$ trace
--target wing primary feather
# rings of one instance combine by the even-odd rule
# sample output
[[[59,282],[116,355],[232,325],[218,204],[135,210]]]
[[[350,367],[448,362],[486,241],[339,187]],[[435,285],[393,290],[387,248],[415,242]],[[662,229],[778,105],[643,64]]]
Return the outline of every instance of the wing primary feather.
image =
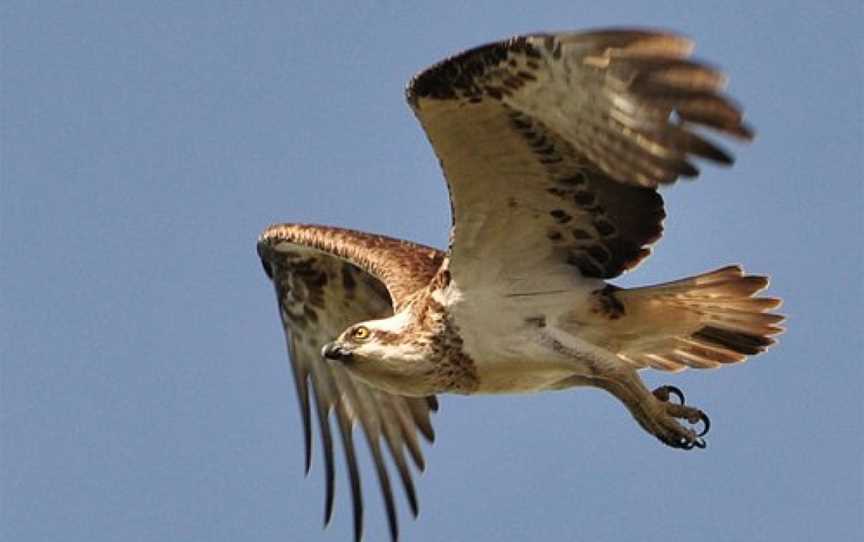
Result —
[[[329,418],[330,411],[322,396],[321,392],[316,392],[316,410],[319,422],[319,428],[322,445],[322,452],[325,470],[325,499],[324,526],[328,525],[331,520],[334,506],[335,486],[335,477],[334,454],[332,436]]]
[[[690,59],[676,58],[641,57],[626,57],[615,59],[610,65],[610,73],[614,75],[620,74],[619,78],[623,80],[633,77],[631,84],[638,84],[645,81],[671,88],[675,88],[694,91],[721,91],[725,86],[728,80],[718,69],[703,62]]]
[[[728,152],[718,145],[711,142],[701,137],[697,134],[684,129],[681,126],[670,124],[656,135],[657,138],[662,140],[665,144],[676,147],[700,157],[720,164],[731,165],[734,161],[734,157]]]
[[[394,542],[398,539],[398,521],[392,487],[385,463],[380,443],[380,439],[385,423],[382,423],[378,407],[370,389],[366,388],[356,388],[352,380],[344,378],[343,388],[358,410],[358,418],[365,435],[374,463],[385,506],[391,538]],[[340,371],[340,377],[348,377],[346,373]]]
[[[361,482],[359,472],[353,440],[352,425],[349,420],[349,416],[345,410],[344,405],[339,403],[337,417],[343,445],[351,490],[354,526],[354,536],[355,542],[361,542],[363,531],[363,506]]]
[[[410,508],[413,517],[417,517],[419,513],[419,504],[414,484],[410,472],[409,467],[404,458],[404,454],[396,451],[395,443],[388,439],[388,444],[397,466],[397,470],[401,479]]]
[[[384,500],[391,539],[394,542],[398,541],[398,522],[392,488],[384,461],[380,444],[380,440],[367,433],[367,439],[373,456],[373,460]]]
[[[435,437],[435,433],[429,418],[429,411],[437,411],[438,407],[437,400],[433,395],[431,399],[427,398],[425,409],[418,401],[407,401],[415,422],[421,433],[426,439],[430,443],[434,442]]]
[[[304,449],[304,473],[308,476],[311,466],[311,419],[310,405],[308,391],[308,373],[302,365],[294,361],[297,359],[295,350],[294,339],[290,334],[286,334],[286,341],[290,359],[301,415],[303,431]]]
[[[379,414],[384,421],[382,425],[384,436],[402,482],[413,516],[417,517],[419,510],[416,492],[408,465],[405,460],[403,444],[403,433],[401,423],[398,419],[400,410],[394,403],[402,399],[391,397],[379,397],[378,406]]]
[[[657,143],[648,139],[644,133],[629,129],[618,123],[611,116],[604,119],[596,119],[599,123],[585,119],[585,126],[593,128],[599,136],[588,144],[584,152],[619,178],[632,177],[639,185],[652,187],[658,184],[673,182],[680,173],[695,173],[693,166],[687,163],[683,154],[667,159],[660,155]],[[602,135],[607,129],[600,123],[610,124],[623,133],[629,133],[630,138],[614,139]]]
[[[734,126],[742,122],[742,114],[739,107],[727,96],[712,91],[698,90],[676,87],[650,80],[645,80],[632,85],[628,90],[636,96],[652,106],[673,111],[689,111],[702,113],[706,118],[712,118],[721,121],[722,126]],[[733,136],[737,132],[730,132]]]
[[[402,439],[408,449],[413,461],[415,465],[421,472],[425,470],[425,463],[419,441],[416,435],[417,425],[411,416],[410,409],[405,405],[405,401],[410,399],[401,398],[395,410],[395,414],[401,429]]]

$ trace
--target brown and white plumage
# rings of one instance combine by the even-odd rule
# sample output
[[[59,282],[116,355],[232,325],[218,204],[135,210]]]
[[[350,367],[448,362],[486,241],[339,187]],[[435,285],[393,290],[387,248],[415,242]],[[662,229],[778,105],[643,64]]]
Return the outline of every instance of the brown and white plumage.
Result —
[[[325,524],[331,519],[334,495],[334,454],[329,415],[334,412],[342,440],[352,493],[356,539],[361,537],[363,516],[363,504],[352,430],[356,422],[360,422],[370,447],[384,497],[392,536],[396,537],[397,530],[395,506],[380,441],[383,437],[395,462],[413,513],[418,511],[416,494],[404,452],[407,449],[417,468],[424,469],[424,461],[417,433],[431,441],[435,438],[429,415],[438,408],[434,395],[422,398],[397,396],[371,387],[353,378],[341,366],[323,363],[320,356],[321,347],[354,322],[391,316],[395,307],[415,290],[425,286],[437,270],[444,255],[440,251],[415,244],[363,233],[324,227],[287,225],[270,228],[259,242],[258,250],[267,275],[273,280],[286,337],[302,414],[307,472],[311,461],[310,383],[317,415],[326,475]],[[390,290],[374,275],[350,261],[390,279]]]
[[[355,508],[355,537],[362,531],[362,505],[351,428],[358,421],[370,444],[394,539],[398,536],[393,498],[380,441],[386,441],[415,514],[416,498],[404,450],[423,468],[417,433],[433,437],[429,417],[437,393],[533,392],[588,384],[608,390],[624,403],[642,427],[672,447],[704,447],[704,440],[676,420],[708,421],[697,408],[669,403],[669,388],[647,391],[635,371],[645,367],[675,371],[688,367],[707,368],[740,361],[769,347],[782,317],[768,313],[780,300],[753,297],[768,284],[766,278],[747,276],[736,266],[657,286],[622,290],[603,281],[638,265],[661,234],[665,211],[656,187],[698,174],[693,157],[730,165],[732,157],[701,133],[703,128],[745,140],[753,137],[736,105],[722,94],[725,78],[709,66],[689,60],[691,42],[673,34],[639,30],[608,30],[593,32],[523,36],[473,49],[432,66],[410,81],[406,96],[440,159],[450,192],[453,222],[448,253],[386,237],[321,226],[281,225],[268,228],[259,239],[258,251],[276,290],[303,413],[308,469],[310,436],[309,383],[318,412],[327,477],[326,521],[331,516],[333,493],[333,447],[327,415],[334,411],[345,449]]]

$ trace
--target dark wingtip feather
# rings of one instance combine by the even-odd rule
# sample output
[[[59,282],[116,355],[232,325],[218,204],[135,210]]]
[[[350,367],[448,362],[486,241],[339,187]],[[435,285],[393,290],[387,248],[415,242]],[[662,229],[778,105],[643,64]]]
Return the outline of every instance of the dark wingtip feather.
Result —
[[[383,474],[381,481],[381,487],[384,498],[387,517],[390,536],[393,542],[398,542],[398,520],[391,486],[383,464],[382,464],[379,472]]]
[[[339,415],[338,418],[348,472],[351,491],[354,526],[354,534],[355,542],[361,542],[363,531],[363,510],[362,491],[360,477],[354,447],[352,429],[350,423],[345,415]]]
[[[679,168],[677,173],[684,177],[693,178],[698,176],[700,172],[693,164],[686,160],[682,160],[679,165]]]
[[[706,326],[699,331],[693,334],[693,337],[705,342],[725,348],[741,354],[754,355],[763,351],[769,346],[775,343],[775,340],[768,337],[741,332],[728,330],[712,326]]]
[[[690,142],[692,146],[687,150],[695,155],[718,164],[728,166],[734,164],[734,156],[717,144],[708,141],[698,137],[697,135],[693,134],[693,138]]]
[[[328,525],[331,520],[334,507],[335,485],[335,470],[333,458],[333,447],[332,438],[329,421],[326,412],[323,413],[319,410],[320,429],[325,467],[325,501],[324,526]]]
[[[367,433],[367,442],[373,457],[373,461],[379,481],[379,485],[383,496],[386,512],[391,540],[394,542],[398,541],[398,522],[392,488],[385,464],[380,445],[377,435]]]
[[[304,476],[308,476],[310,472],[311,468],[311,430],[308,426],[304,426]]]
[[[713,109],[707,107],[702,108],[697,104],[689,104],[685,106],[680,106],[676,111],[677,115],[684,121],[701,125],[748,142],[755,136],[751,127],[741,120],[741,114],[736,110],[719,108]]]
[[[415,519],[419,513],[419,503],[417,498],[416,491],[409,469],[403,458],[400,458],[397,462],[397,467],[406,495],[412,515]]]
[[[311,413],[308,384],[309,375],[301,367],[292,362],[292,370],[294,374],[295,387],[300,405],[303,433],[304,447],[304,473],[307,477],[311,468]],[[292,360],[296,359],[294,340],[289,335],[286,339],[289,355]]]
[[[736,131],[732,134],[744,140],[748,141],[752,141],[755,137],[755,130],[749,124],[745,122],[741,122],[738,126]]]
[[[392,459],[395,464],[408,500],[412,515],[416,518],[419,511],[419,507],[410,469],[405,459],[404,448],[412,449],[410,437],[406,439],[405,426],[401,423],[403,419],[398,416],[400,409],[394,406],[394,402],[403,400],[403,398],[396,399],[391,397],[385,397],[377,404],[379,412],[385,422],[381,425],[383,434]]]

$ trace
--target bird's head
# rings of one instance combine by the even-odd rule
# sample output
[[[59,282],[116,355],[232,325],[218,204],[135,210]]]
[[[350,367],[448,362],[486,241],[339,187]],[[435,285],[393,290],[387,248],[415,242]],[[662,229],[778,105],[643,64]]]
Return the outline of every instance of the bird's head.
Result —
[[[427,382],[435,366],[429,358],[431,349],[427,338],[422,332],[411,327],[405,315],[398,314],[393,317],[354,324],[347,329],[335,340],[322,346],[321,355],[326,359],[340,363],[354,375],[374,387],[405,395],[411,392],[421,395],[429,394]]]

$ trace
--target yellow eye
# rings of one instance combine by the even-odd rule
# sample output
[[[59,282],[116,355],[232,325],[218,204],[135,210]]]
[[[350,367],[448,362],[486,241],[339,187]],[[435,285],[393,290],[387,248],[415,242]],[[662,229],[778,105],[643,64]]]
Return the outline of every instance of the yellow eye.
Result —
[[[364,341],[370,338],[371,333],[368,327],[362,326],[357,326],[352,332],[352,339],[359,341]]]

